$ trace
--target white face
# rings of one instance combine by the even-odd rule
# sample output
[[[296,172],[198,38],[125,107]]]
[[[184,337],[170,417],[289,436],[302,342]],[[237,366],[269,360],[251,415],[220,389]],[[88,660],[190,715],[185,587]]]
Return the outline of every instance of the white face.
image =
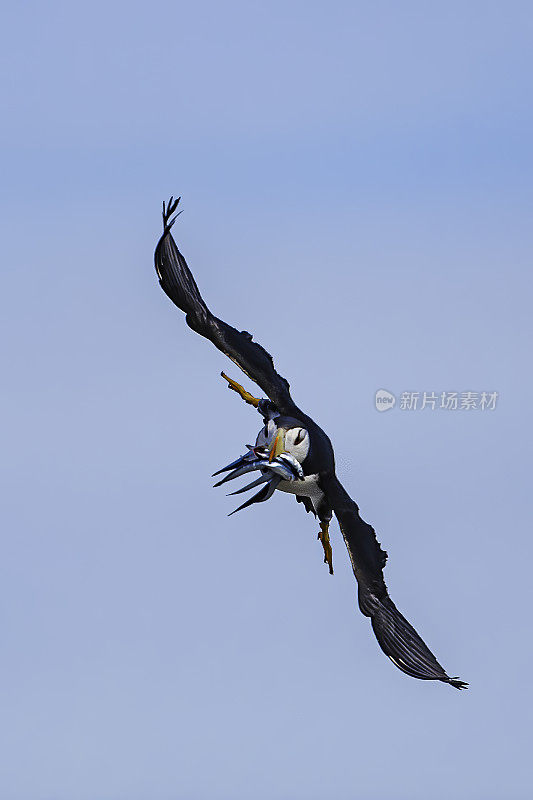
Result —
[[[269,420],[267,424],[261,429],[257,437],[256,443],[256,447],[265,446],[270,449],[279,430],[284,436],[284,444],[283,451],[292,455],[301,465],[309,452],[310,441],[308,432],[305,428],[299,427],[292,428],[287,431],[281,428],[278,428],[273,420]]]
[[[308,431],[304,428],[300,427],[296,427],[288,430],[285,435],[285,450],[297,460],[301,465],[309,452],[310,441]]]
[[[275,435],[277,431],[277,428],[273,420],[269,420],[262,428],[259,432],[257,437],[255,447],[265,446],[270,448],[273,442]]]

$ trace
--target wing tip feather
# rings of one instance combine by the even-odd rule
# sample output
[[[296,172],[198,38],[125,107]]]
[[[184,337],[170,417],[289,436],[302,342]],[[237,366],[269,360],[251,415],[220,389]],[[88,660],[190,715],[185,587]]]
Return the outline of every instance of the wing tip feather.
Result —
[[[457,676],[453,677],[446,677],[445,682],[449,684],[455,688],[459,690],[465,690],[469,688],[469,683],[461,680]]]
[[[360,602],[361,610],[371,618],[371,624],[378,643],[383,651],[397,668],[412,677],[423,680],[437,680],[449,684],[459,690],[467,689],[469,684],[456,676],[450,677],[423,640],[407,620],[398,610],[390,597],[378,598],[371,593],[363,592],[363,603]]]

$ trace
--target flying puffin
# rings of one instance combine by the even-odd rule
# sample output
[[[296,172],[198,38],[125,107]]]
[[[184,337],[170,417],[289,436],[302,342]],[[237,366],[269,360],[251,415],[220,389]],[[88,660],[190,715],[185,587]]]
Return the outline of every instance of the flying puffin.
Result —
[[[176,213],[180,199],[171,198],[167,204],[163,203],[163,233],[155,249],[155,267],[162,289],[177,307],[186,313],[186,322],[192,330],[208,339],[264,391],[268,399],[256,398],[235,381],[222,373],[230,389],[238,393],[245,402],[255,407],[264,420],[254,445],[248,445],[246,453],[213,475],[227,473],[215,486],[223,484],[247,473],[260,473],[257,478],[233,494],[260,486],[260,490],[232,513],[256,503],[268,500],[276,490],[290,493],[319,519],[320,529],[318,535],[324,551],[324,561],[333,575],[332,550],[329,535],[329,526],[333,513],[338,520],[358,586],[358,601],[361,612],[370,619],[373,630],[381,649],[400,670],[417,679],[442,681],[458,689],[467,688],[468,684],[456,677],[449,677],[425,643],[391,600],[383,576],[387,555],[378,542],[373,528],[361,518],[357,504],[348,494],[336,476],[333,447],[327,435],[291,398],[288,381],[276,372],[272,356],[245,331],[239,331],[213,315],[202,298],[192,274],[171,233],[171,228],[180,212]]]

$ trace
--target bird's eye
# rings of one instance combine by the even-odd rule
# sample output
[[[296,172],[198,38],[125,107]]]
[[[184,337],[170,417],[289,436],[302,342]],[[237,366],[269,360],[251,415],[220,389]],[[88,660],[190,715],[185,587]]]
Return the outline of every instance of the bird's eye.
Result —
[[[299,428],[294,441],[295,446],[302,442],[305,436],[305,430],[301,428]]]

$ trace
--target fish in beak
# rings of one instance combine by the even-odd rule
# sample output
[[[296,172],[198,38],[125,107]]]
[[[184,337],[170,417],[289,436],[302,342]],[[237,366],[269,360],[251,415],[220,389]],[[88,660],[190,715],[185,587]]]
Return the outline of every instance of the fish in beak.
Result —
[[[231,494],[240,494],[261,484],[265,484],[258,493],[254,495],[232,513],[239,511],[255,503],[262,502],[270,498],[281,481],[291,481],[303,478],[303,471],[299,463],[289,454],[284,452],[286,431],[282,429],[278,429],[270,447],[264,445],[253,447],[247,444],[248,452],[225,467],[215,472],[213,476],[217,476],[224,472],[228,473],[213,485],[217,487],[245,474],[258,470],[261,474],[258,479]]]

